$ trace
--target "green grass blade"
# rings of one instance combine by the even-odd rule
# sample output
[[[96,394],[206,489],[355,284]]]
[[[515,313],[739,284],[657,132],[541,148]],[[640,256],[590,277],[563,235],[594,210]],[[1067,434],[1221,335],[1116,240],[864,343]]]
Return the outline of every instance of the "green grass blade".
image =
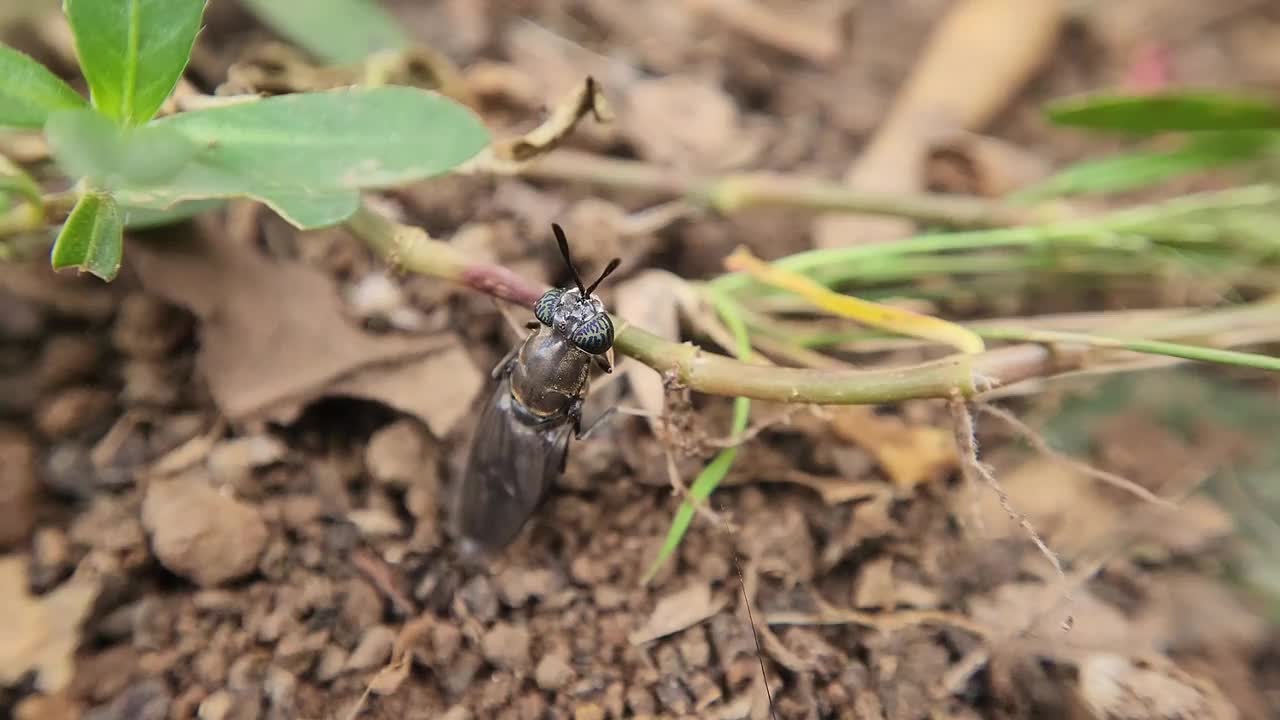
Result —
[[[1280,129],[1280,103],[1267,99],[1240,96],[1223,93],[1197,92],[1170,92],[1154,95],[1129,96],[1121,95],[1098,95],[1066,99],[1051,103],[1047,109],[1048,118],[1056,124],[1082,128],[1145,134],[1164,132]]]
[[[982,328],[974,331],[986,338],[1032,342],[1085,344],[1090,346],[1121,349],[1139,353],[1160,355],[1198,361],[1264,370],[1274,372],[1280,372],[1280,358],[1264,355],[1163,341],[1106,337],[1080,333],[1037,330],[1021,330],[1009,328]]]
[[[1253,161],[1280,148],[1280,132],[1229,132],[1225,133],[1211,133],[1195,136],[1184,146],[1172,150],[1127,153],[1072,165],[1042,182],[1018,192],[1011,200],[1018,202],[1037,202],[1053,197],[1091,193],[1119,192],[1150,186],[1195,173]]]

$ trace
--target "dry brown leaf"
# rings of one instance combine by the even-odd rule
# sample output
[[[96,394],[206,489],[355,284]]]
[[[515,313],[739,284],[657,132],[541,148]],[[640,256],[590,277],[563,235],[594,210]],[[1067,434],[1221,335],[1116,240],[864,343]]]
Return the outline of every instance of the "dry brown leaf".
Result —
[[[431,629],[435,622],[434,616],[427,614],[406,623],[397,636],[393,647],[390,662],[375,675],[368,685],[368,691],[378,695],[389,695],[397,690],[408,676],[412,666],[413,649]]]
[[[660,599],[645,624],[630,634],[627,639],[634,645],[640,645],[691,627],[718,614],[727,605],[727,599],[714,597],[709,582],[695,582],[680,590]]]
[[[804,486],[818,493],[825,504],[836,505],[856,501],[883,497],[889,499],[893,493],[882,481],[847,480],[841,477],[828,477],[797,470],[791,470],[782,475],[781,479],[787,482]]]
[[[831,427],[834,433],[844,441],[854,443],[873,455],[878,463],[899,490],[909,492],[919,484],[938,480],[958,467],[959,457],[953,432],[949,429],[908,424],[897,416],[878,416],[869,407],[842,408],[834,414]]]
[[[554,106],[550,115],[544,122],[534,129],[517,138],[497,142],[470,163],[482,166],[489,161],[488,155],[500,162],[523,163],[549,152],[559,146],[584,116],[591,113],[598,122],[610,122],[613,118],[613,114],[596,81],[589,76]]]
[[[100,585],[91,569],[86,564],[71,578],[44,596],[32,596],[28,591],[28,557],[19,555],[0,556],[0,638],[0,685],[13,685],[29,672],[37,672],[36,687],[42,692],[55,693],[67,687],[74,672],[74,654],[80,642],[80,626],[98,596]]]
[[[13,708],[13,720],[78,720],[85,714],[85,709],[81,704],[71,697],[70,691],[51,695],[36,694],[27,696]]]
[[[942,132],[979,129],[993,117],[1051,54],[1063,16],[1062,0],[962,0],[943,18],[866,150],[857,158],[844,179],[849,186],[864,191],[911,193],[922,189],[924,161],[929,143]],[[817,247],[836,247],[896,239],[910,232],[912,223],[894,218],[828,215],[815,220],[814,239]]]
[[[1189,498],[1174,509],[1119,494],[1073,467],[1049,457],[1037,456],[998,474],[1012,506],[1027,517],[1056,551],[1068,558],[1102,550],[1110,545],[1120,533],[1136,533],[1127,546],[1133,550],[1138,542],[1149,543],[1162,550],[1186,554],[1196,552],[1229,535],[1233,528],[1231,518],[1213,500],[1206,497]],[[1023,532],[1002,507],[994,493],[979,490],[978,506],[981,519],[991,537],[1013,537]]]
[[[696,0],[689,4],[697,11],[708,15],[716,22],[721,23],[763,44],[805,59],[814,64],[823,65],[835,59],[842,49],[841,26],[830,18],[819,18],[804,5],[787,7],[787,12],[779,12],[756,0]],[[818,9],[825,10],[819,2]]]
[[[627,89],[624,112],[620,114],[619,128],[636,146],[640,157],[658,165],[689,172],[716,172],[745,164],[756,150],[747,131],[742,126],[737,105],[728,93],[707,79],[684,75],[672,75],[666,77],[638,80]]]
[[[486,375],[476,367],[456,336],[449,335],[447,346],[441,351],[386,368],[371,368],[335,384],[328,392],[375,398],[403,412],[411,414],[423,420],[436,438],[445,436],[465,417],[471,413],[474,400],[484,385]]]
[[[1074,469],[1052,459],[1036,456],[1012,468],[997,472],[1011,505],[1024,515],[1054,549],[1064,557],[1075,557],[1101,545],[1118,531],[1127,513],[1117,501],[1103,499],[1096,491],[1094,482]],[[1014,537],[1024,534],[1017,521],[1009,517],[995,493],[979,487],[977,503],[980,521],[989,538]]]
[[[862,564],[854,586],[853,601],[854,607],[864,609],[892,609],[895,603],[896,591],[893,573],[894,557],[885,555]]]
[[[425,368],[434,366],[429,355],[447,346],[457,347],[457,339],[447,335],[423,337],[376,336],[348,322],[337,287],[324,273],[300,264],[271,260],[253,248],[227,240],[209,239],[206,233],[194,233],[185,238],[169,237],[157,243],[136,242],[131,246],[130,261],[147,290],[190,310],[201,320],[197,364],[221,413],[232,422],[268,417],[290,419],[303,404],[331,391],[336,382],[344,384],[344,391],[414,412],[437,426],[447,426],[459,411],[452,406],[469,390],[471,379],[452,357],[442,362],[458,376],[431,376],[431,384],[422,384]],[[426,388],[447,388],[450,396],[440,399]],[[373,373],[373,378],[363,385],[364,373]]]
[[[1102,601],[1085,589],[1072,592],[1069,602],[1065,602],[1061,587],[1056,583],[1012,583],[970,600],[970,618],[979,625],[989,628],[993,633],[1010,636],[1008,647],[1024,653],[1073,664],[1096,652],[1154,652],[1165,640],[1146,627],[1133,623],[1117,608]],[[1073,620],[1072,628],[1065,632],[1061,626],[1064,613],[1069,613]]]
[[[649,269],[640,272],[615,287],[615,305],[619,316],[627,318],[627,322],[669,341],[677,342],[679,331],[678,307],[680,294],[686,290],[685,282],[673,274],[662,270]],[[637,362],[628,363],[623,373],[640,408],[656,415],[663,411],[665,394],[662,377],[652,369]]]
[[[1087,657],[1080,665],[1080,697],[1096,717],[1111,720],[1145,720],[1149,718],[1178,718],[1186,720],[1234,720],[1239,717],[1239,712],[1211,680],[1191,675],[1162,655],[1150,655],[1133,658],[1111,653],[1099,653]]]

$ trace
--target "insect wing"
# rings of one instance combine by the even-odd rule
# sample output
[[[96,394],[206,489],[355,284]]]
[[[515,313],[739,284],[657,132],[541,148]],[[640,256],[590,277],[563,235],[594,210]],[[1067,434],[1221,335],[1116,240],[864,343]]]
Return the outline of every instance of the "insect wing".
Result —
[[[561,469],[571,429],[568,422],[538,426],[525,421],[510,395],[508,378],[504,377],[497,384],[479,419],[462,481],[456,489],[455,514],[458,531],[462,538],[489,552],[500,550],[514,540],[536,508]]]

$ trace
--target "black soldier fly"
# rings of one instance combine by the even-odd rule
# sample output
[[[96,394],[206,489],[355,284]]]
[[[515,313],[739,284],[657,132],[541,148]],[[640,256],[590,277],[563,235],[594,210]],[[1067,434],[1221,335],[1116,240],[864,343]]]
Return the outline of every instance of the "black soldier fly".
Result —
[[[600,300],[591,293],[621,262],[615,257],[591,286],[584,286],[570,256],[567,239],[560,225],[552,225],[561,253],[576,287],[549,289],[534,305],[535,318],[525,326],[532,331],[522,344],[515,346],[492,371],[493,386],[474,433],[461,481],[455,489],[454,516],[457,530],[469,551],[498,552],[513,541],[566,466],[570,436],[582,440],[594,426],[582,430],[582,407],[589,387],[592,364],[609,373],[613,370],[606,355],[614,341],[614,327]]]

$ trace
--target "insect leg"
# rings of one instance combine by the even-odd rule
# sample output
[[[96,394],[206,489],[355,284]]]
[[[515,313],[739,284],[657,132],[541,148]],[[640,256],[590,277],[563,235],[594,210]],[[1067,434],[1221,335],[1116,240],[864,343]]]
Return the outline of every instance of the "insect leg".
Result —
[[[616,407],[611,407],[606,410],[598,417],[584,430],[578,431],[580,429],[575,427],[576,437],[580,440],[586,440],[592,432],[613,416],[617,409]]]
[[[491,371],[491,378],[495,380],[499,378],[519,351],[521,345],[515,344]]]

